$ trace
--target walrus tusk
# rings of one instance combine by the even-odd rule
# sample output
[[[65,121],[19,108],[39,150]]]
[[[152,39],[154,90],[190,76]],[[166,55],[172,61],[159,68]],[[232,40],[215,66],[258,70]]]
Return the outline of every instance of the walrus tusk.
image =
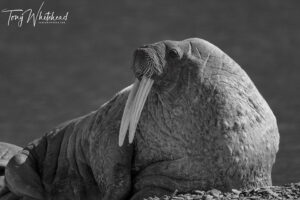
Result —
[[[121,122],[119,134],[119,146],[122,146],[129,126],[132,107],[134,100],[135,97],[139,87],[140,83],[141,82],[137,79],[136,79],[130,92],[125,106]]]
[[[129,143],[132,143],[135,133],[137,125],[138,122],[143,108],[154,81],[152,79],[148,78],[145,76],[143,76],[143,77],[136,95],[135,98],[132,108],[129,130]]]
[[[135,81],[128,97],[124,110],[121,122],[119,136],[119,146],[122,146],[124,142],[128,128],[129,128],[129,143],[132,143],[136,129],[138,121],[140,117],[142,110],[152,86],[154,81],[152,79],[148,78],[144,75],[140,83],[138,79],[135,80]]]

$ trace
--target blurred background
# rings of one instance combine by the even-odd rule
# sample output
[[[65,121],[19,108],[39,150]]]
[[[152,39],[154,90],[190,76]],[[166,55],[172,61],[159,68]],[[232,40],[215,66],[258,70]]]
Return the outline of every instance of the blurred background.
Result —
[[[281,136],[280,149],[273,171],[273,181],[275,185],[300,181],[300,67],[298,62],[300,42],[300,1],[264,0],[233,0],[185,1],[181,0],[151,1],[129,0],[104,2],[97,0],[82,1],[78,0],[46,0],[43,9],[47,11],[54,11],[57,15],[69,12],[67,24],[38,24],[34,27],[30,24],[25,24],[20,28],[14,23],[7,27],[8,13],[0,13],[0,140],[23,146],[35,138],[39,137],[57,124],[84,114],[96,109],[118,91],[131,83],[134,79],[130,69],[134,49],[141,45],[166,39],[181,40],[190,37],[198,37],[206,39],[221,48],[245,69],[273,110],[277,118]],[[39,0],[0,0],[0,9],[32,8],[35,12],[43,2]]]

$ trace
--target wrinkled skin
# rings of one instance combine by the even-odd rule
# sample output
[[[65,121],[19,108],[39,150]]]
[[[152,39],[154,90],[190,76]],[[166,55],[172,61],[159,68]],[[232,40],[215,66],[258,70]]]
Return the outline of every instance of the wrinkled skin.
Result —
[[[155,72],[151,77],[154,81],[140,118],[133,143],[129,144],[127,138],[121,148],[118,144],[118,136],[121,118],[127,97],[131,86],[116,94],[114,98],[94,112],[61,125],[43,137],[31,143],[11,159],[6,167],[5,176],[7,186],[11,192],[6,195],[40,199],[142,199],[151,196],[160,196],[174,192],[177,188],[178,192],[189,192],[196,189],[205,190],[215,188],[225,191],[234,188],[248,188],[271,185],[271,172],[278,149],[279,137],[275,116],[248,76],[229,56],[213,45],[201,39],[194,38],[181,41],[164,41],[142,47],[135,52],[133,70],[137,78],[141,78],[147,67],[152,66]]]

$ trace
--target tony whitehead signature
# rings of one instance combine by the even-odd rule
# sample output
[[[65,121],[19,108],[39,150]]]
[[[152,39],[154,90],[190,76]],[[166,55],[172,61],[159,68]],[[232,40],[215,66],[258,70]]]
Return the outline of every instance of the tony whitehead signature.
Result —
[[[68,16],[69,12],[67,12],[63,15],[56,15],[54,11],[43,11],[44,2],[43,1],[39,8],[35,13],[32,9],[25,9],[27,10],[21,9],[2,9],[1,11],[2,13],[6,13],[8,14],[8,18],[7,23],[8,26],[13,23],[16,23],[18,27],[22,27],[23,23],[31,23],[35,27],[37,23],[40,24],[65,24],[68,18]]]

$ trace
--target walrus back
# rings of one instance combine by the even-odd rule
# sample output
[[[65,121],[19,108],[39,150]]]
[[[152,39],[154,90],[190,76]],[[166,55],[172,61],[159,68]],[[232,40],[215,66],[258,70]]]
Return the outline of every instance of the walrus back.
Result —
[[[90,151],[93,140],[92,135],[96,133],[95,137],[101,137],[101,131],[96,131],[102,127],[110,124],[102,120],[105,116],[114,115],[110,110],[116,104],[120,108],[118,112],[122,111],[119,104],[125,103],[125,97],[127,90],[118,94],[108,102],[103,105],[97,110],[86,115],[66,122],[59,125],[47,133],[42,137],[30,143],[20,152],[14,156],[9,161],[5,176],[7,180],[7,185],[11,192],[17,195],[22,196],[33,197],[39,199],[45,198],[66,199],[73,199],[77,198],[84,199],[94,199],[100,196],[105,196],[104,191],[99,190],[98,184],[94,176],[91,164],[92,154],[97,153]],[[101,158],[97,157],[97,160],[105,160],[104,156]],[[115,122],[111,121],[110,123],[117,123],[115,127],[119,126],[117,121]],[[105,148],[109,148],[105,144],[101,144]],[[115,142],[117,145],[117,136]]]

